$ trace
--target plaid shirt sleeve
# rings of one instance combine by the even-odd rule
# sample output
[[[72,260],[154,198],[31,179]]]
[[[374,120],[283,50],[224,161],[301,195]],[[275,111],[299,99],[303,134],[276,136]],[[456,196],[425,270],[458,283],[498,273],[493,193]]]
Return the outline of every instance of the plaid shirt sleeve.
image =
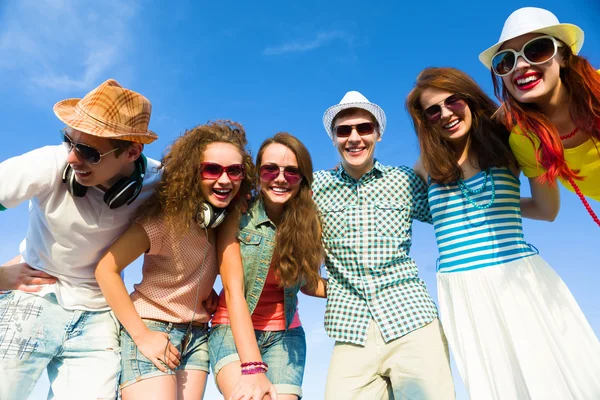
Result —
[[[421,178],[411,169],[407,167],[402,167],[408,175],[410,190],[412,197],[412,218],[422,222],[431,224],[433,223],[428,202],[428,188]]]

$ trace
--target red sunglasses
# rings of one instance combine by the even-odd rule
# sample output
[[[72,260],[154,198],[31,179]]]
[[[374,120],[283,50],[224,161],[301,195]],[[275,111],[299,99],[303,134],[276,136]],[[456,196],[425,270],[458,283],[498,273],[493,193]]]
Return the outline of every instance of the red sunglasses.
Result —
[[[273,181],[279,176],[281,171],[283,171],[283,175],[286,181],[291,185],[299,183],[303,178],[302,174],[299,168],[291,166],[281,167],[276,164],[266,164],[261,166],[259,170],[259,175],[262,180],[267,181]]]
[[[205,180],[218,180],[225,172],[231,181],[238,181],[242,180],[245,176],[245,167],[241,164],[234,164],[227,166],[223,166],[219,164],[210,162],[204,162],[200,164],[200,170],[201,178]]]

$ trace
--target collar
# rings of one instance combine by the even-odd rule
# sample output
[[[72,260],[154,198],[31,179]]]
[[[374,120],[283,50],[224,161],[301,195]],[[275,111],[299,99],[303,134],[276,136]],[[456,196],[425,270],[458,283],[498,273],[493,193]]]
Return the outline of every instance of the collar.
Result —
[[[273,222],[269,218],[264,207],[264,202],[261,197],[257,197],[249,212],[256,213],[256,227],[266,223],[270,224],[274,226]]]
[[[343,167],[341,162],[336,168],[336,177],[341,180],[347,182],[352,183],[356,183],[360,181],[365,182],[369,181],[373,179],[381,176],[384,172],[384,166],[376,159],[374,159],[374,164],[372,168],[357,180],[348,174]]]

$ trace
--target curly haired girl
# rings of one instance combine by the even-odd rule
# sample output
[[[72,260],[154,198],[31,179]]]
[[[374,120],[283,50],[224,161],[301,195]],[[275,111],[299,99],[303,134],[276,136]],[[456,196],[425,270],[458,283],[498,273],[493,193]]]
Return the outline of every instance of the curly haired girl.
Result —
[[[169,399],[202,397],[209,369],[208,346],[208,323],[215,308],[216,294],[211,296],[218,269],[215,248],[216,225],[220,223],[226,210],[236,210],[240,201],[253,187],[254,167],[247,146],[245,132],[239,124],[228,121],[217,121],[188,130],[173,143],[161,161],[162,179],[153,196],[138,212],[136,222],[113,243],[98,265],[96,278],[108,303],[123,327],[121,338],[122,371],[120,388],[124,400],[154,398]],[[142,278],[129,296],[119,273],[141,255],[144,255]]]

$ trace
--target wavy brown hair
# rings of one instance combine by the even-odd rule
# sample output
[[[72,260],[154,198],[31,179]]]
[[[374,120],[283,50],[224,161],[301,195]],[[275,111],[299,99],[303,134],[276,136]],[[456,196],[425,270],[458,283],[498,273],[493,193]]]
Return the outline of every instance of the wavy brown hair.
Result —
[[[543,182],[555,182],[557,176],[567,180],[580,179],[579,171],[572,171],[568,166],[564,157],[564,152],[560,137],[556,128],[534,103],[521,103],[513,97],[503,83],[502,78],[495,75],[492,70],[491,74],[496,97],[502,101],[508,112],[504,114],[504,122],[509,130],[518,125],[523,133],[532,141],[532,135],[539,138],[540,146],[536,154],[537,160],[546,171],[539,179]],[[562,54],[565,66],[560,68],[560,78],[569,93],[568,106],[571,118],[576,127],[590,136],[600,140],[600,76],[586,58],[574,54],[569,46],[563,43]]]
[[[321,230],[316,206],[312,198],[313,165],[311,157],[307,149],[300,140],[288,133],[281,132],[263,142],[257,154],[257,167],[261,165],[263,153],[268,146],[276,143],[284,146],[291,150],[296,157],[299,168],[303,176],[298,193],[285,204],[281,220],[277,227],[277,231],[274,254],[278,261],[273,266],[283,287],[290,287],[299,283],[304,284],[308,290],[314,290],[320,280],[320,268],[323,261],[323,250],[321,242]]]
[[[426,68],[418,76],[415,86],[406,99],[406,107],[412,119],[414,127],[418,137],[423,164],[427,172],[433,181],[439,183],[447,183],[454,182],[462,178],[462,171],[458,163],[459,156],[448,141],[444,139],[433,125],[426,119],[420,100],[421,96],[425,89],[431,88],[457,94],[467,102],[472,115],[472,126],[469,135],[468,153],[477,161],[479,168],[483,170],[493,167],[505,167],[514,163],[514,159],[508,143],[509,133],[503,125],[491,118],[499,106],[488,96],[484,92],[470,76],[460,70],[452,68]]]
[[[236,212],[240,211],[240,200],[253,190],[254,184],[255,170],[251,155],[247,147],[247,141],[244,128],[236,122],[225,120],[219,120],[195,127],[184,132],[182,136],[176,139],[167,150],[161,161],[162,178],[150,199],[137,211],[136,218],[149,219],[159,217],[164,219],[167,226],[176,232],[182,234],[188,231],[192,222],[196,222],[198,213],[202,204],[206,202],[201,190],[200,164],[203,160],[204,152],[208,145],[214,143],[228,143],[234,145],[240,152],[246,172],[245,177],[242,181],[239,191],[227,208]]]

